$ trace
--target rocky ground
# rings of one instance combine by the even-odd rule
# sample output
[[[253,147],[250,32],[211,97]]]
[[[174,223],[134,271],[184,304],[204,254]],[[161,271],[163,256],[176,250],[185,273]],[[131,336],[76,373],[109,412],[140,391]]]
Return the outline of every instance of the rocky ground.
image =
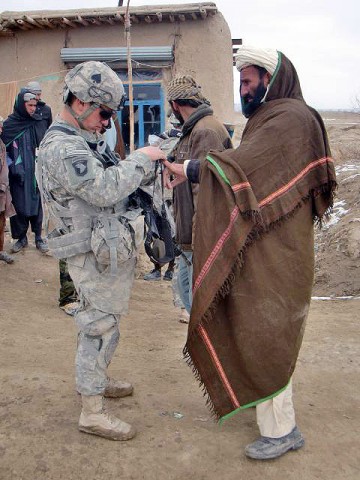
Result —
[[[0,480],[180,480],[187,478],[202,480],[236,480],[240,478],[255,480],[299,480],[357,480],[360,476],[359,435],[360,430],[359,391],[359,300],[313,301],[294,379],[294,390],[297,421],[306,439],[306,447],[274,461],[259,464],[245,458],[242,448],[258,436],[253,408],[218,426],[211,418],[200,389],[182,357],[182,350],[186,337],[187,326],[179,322],[181,312],[172,305],[172,293],[169,281],[145,282],[141,277],[151,266],[144,256],[140,258],[129,314],[121,320],[121,342],[109,372],[115,377],[131,380],[135,387],[134,396],[121,400],[108,400],[108,408],[121,418],[134,424],[139,434],[129,442],[113,442],[78,432],[77,424],[81,402],[75,391],[73,366],[76,343],[76,329],[72,319],[58,308],[58,264],[52,257],[41,255],[32,244],[18,254],[14,265],[0,264]],[[317,296],[359,295],[359,188],[360,184],[359,117],[340,116],[328,113],[324,116],[328,126],[339,177],[339,188],[335,215],[326,229],[317,235],[317,271],[314,292]]]
[[[322,112],[326,124],[336,168],[339,187],[334,207],[334,213],[329,222],[316,236],[316,269],[314,295],[322,295],[345,296],[360,295],[360,160],[360,114],[354,114],[336,115],[332,112]]]

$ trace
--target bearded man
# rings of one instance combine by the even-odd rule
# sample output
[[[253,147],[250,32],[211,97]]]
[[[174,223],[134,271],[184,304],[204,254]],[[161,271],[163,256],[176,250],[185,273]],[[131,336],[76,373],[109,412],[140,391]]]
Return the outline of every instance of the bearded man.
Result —
[[[182,132],[178,143],[172,153],[176,164],[183,165],[185,160],[191,158],[196,158],[201,161],[205,160],[207,152],[212,149],[221,151],[232,147],[230,136],[224,126],[214,115],[210,102],[203,94],[200,85],[189,75],[175,77],[169,84],[167,97],[173,113],[182,127]],[[176,187],[173,194],[174,200],[175,236],[176,242],[182,251],[180,258],[177,279],[180,296],[186,310],[190,313],[192,298],[191,290],[193,273],[192,258],[194,217],[196,209],[196,199],[198,187],[187,181]]]
[[[304,439],[296,424],[292,396],[292,378],[303,336],[305,324],[310,304],[314,273],[314,222],[320,222],[331,209],[336,182],[333,162],[324,125],[320,115],[304,101],[296,71],[289,59],[279,51],[257,49],[244,46],[238,50],[236,66],[240,73],[240,91],[243,113],[248,119],[239,148],[222,152],[210,152],[199,173],[199,162],[191,160],[182,171],[165,161],[166,166],[177,176],[174,183],[179,183],[184,172],[191,182],[200,182],[197,207],[198,220],[195,227],[193,301],[187,341],[184,352],[207,392],[212,409],[218,418],[225,419],[244,409],[255,406],[261,437],[246,447],[245,452],[248,457],[261,460],[272,459],[304,446]]]

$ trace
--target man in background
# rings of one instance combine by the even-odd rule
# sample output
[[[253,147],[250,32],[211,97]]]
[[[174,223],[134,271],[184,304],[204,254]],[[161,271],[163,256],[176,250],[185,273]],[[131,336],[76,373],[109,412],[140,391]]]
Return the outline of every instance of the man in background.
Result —
[[[52,112],[50,107],[41,99],[42,93],[42,89],[40,83],[36,81],[30,81],[24,88],[35,95],[37,102],[37,107],[35,113],[41,117],[42,123],[44,130],[44,134],[50,126],[52,122]]]
[[[172,154],[176,164],[182,165],[187,159],[198,159],[203,162],[208,152],[213,149],[221,151],[232,147],[229,135],[222,123],[217,120],[211,107],[210,101],[203,95],[200,85],[189,74],[175,77],[168,85],[167,99],[174,115],[179,121],[182,128],[181,136]],[[175,187],[173,195],[174,201],[173,205],[175,222],[175,239],[182,252],[179,261],[178,281],[180,297],[188,313],[190,313],[192,298],[192,276],[193,272],[192,263],[193,225],[196,208],[196,199],[198,187],[187,181]]]

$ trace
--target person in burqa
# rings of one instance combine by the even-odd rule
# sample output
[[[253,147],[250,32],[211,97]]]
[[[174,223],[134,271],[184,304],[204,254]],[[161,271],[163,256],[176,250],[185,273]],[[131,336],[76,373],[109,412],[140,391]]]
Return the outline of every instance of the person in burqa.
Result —
[[[11,252],[16,253],[28,245],[27,232],[30,224],[35,237],[36,248],[45,253],[48,249],[47,245],[41,236],[43,214],[40,195],[35,177],[35,161],[36,151],[45,133],[40,116],[35,113],[37,105],[36,95],[22,88],[16,99],[13,112],[4,122],[1,138],[5,145],[9,164],[9,180],[11,193],[16,215],[10,218],[11,231],[12,237],[17,241],[12,245]]]

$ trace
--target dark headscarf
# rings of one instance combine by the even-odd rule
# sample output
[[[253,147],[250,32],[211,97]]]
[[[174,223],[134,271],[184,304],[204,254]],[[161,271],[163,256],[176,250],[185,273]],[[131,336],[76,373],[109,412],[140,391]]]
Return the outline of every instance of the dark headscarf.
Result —
[[[3,127],[3,131],[1,138],[5,145],[7,145],[13,141],[20,133],[32,128],[34,131],[34,135],[37,146],[39,145],[42,138],[39,127],[40,127],[41,116],[35,114],[31,117],[26,110],[25,106],[24,95],[27,93],[32,93],[28,91],[30,90],[22,89],[17,96],[15,102],[13,112],[4,122]]]

